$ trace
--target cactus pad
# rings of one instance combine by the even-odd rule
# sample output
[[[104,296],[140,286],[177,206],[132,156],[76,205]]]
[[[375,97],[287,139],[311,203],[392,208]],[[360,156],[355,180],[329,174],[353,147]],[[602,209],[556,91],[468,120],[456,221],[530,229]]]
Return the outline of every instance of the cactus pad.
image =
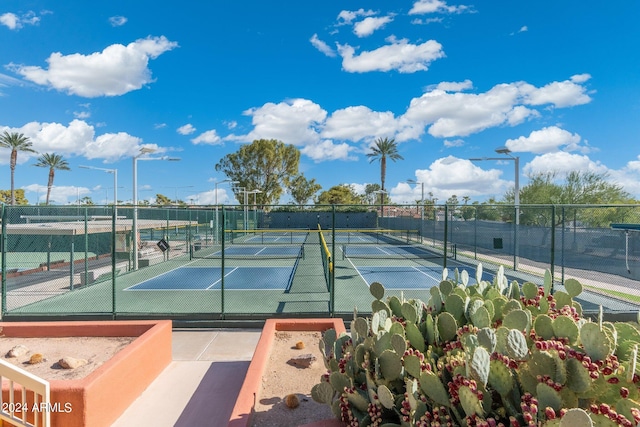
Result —
[[[401,375],[403,366],[401,358],[398,354],[391,350],[385,350],[380,355],[379,359],[380,365],[380,369],[383,376],[387,380],[392,381],[399,378]]]
[[[474,311],[471,316],[471,320],[474,326],[481,328],[489,327],[491,324],[491,317],[488,310],[482,305]]]
[[[576,342],[580,332],[577,325],[573,319],[565,315],[561,315],[554,319],[552,324],[553,328],[554,334],[557,337],[567,338],[571,344]]]
[[[592,427],[593,423],[588,413],[584,410],[580,408],[573,408],[568,410],[562,418],[560,423],[560,427]]]
[[[449,396],[444,386],[436,374],[429,371],[423,371],[420,376],[419,382],[421,391],[436,403],[445,406],[450,406]]]
[[[348,376],[337,371],[332,372],[329,378],[329,382],[333,388],[340,393],[344,391],[344,389],[352,386],[352,380]]]
[[[498,360],[494,360],[490,362],[490,369],[488,382],[500,395],[507,396],[513,388],[514,384],[514,379],[510,369],[502,362]]]
[[[380,385],[377,389],[377,394],[381,405],[386,408],[390,409],[394,407],[394,397],[392,393],[389,388],[384,385]]]
[[[419,378],[421,371],[421,364],[420,360],[418,356],[412,355],[406,355],[403,359],[405,369],[408,374],[415,378]]]
[[[529,350],[528,349],[526,340],[522,332],[518,330],[512,329],[508,333],[506,339],[506,346],[507,354],[512,358],[516,360],[523,360],[527,358]]]
[[[612,344],[606,333],[595,323],[585,323],[580,330],[580,338],[586,353],[594,360],[604,360],[612,351]]]
[[[471,377],[484,386],[486,386],[488,380],[490,368],[490,357],[489,353],[485,348],[480,346],[476,348],[471,358],[470,365],[470,371]]]
[[[440,338],[444,341],[451,341],[456,335],[457,329],[458,327],[455,319],[449,312],[444,312],[437,316],[437,327]]]
[[[466,386],[462,386],[459,390],[459,396],[460,402],[467,416],[471,416],[475,414],[482,416],[483,414],[482,404],[476,395],[472,392],[470,388]]]
[[[573,391],[577,393],[582,393],[587,391],[591,387],[592,381],[586,368],[577,359],[571,358],[566,360],[567,376],[567,386]]]
[[[423,336],[418,327],[413,323],[407,323],[405,331],[408,340],[412,347],[421,352],[425,352],[425,341]]]
[[[503,325],[508,328],[527,332],[531,329],[530,316],[525,310],[517,309],[509,311],[504,317],[503,320]]]
[[[369,287],[370,292],[373,297],[377,300],[381,300],[384,296],[385,290],[384,286],[381,283],[377,282],[373,282]]]
[[[527,282],[522,285],[522,291],[526,299],[532,299],[536,297],[538,293],[538,289],[536,285],[531,282]]]
[[[335,395],[335,391],[331,384],[324,382],[320,382],[312,387],[311,391],[311,395],[313,400],[319,403],[327,404],[331,404],[334,396]]]
[[[399,355],[403,355],[407,348],[407,346],[406,341],[404,337],[398,334],[391,334],[391,346],[394,351]]]
[[[553,323],[552,319],[548,315],[542,314],[537,316],[534,324],[534,328],[537,335],[541,336],[545,340],[549,340],[555,336],[555,335],[552,323]]]
[[[479,344],[485,348],[490,352],[488,353],[493,353],[496,347],[497,339],[495,331],[493,329],[486,327],[488,328],[483,328],[479,330],[477,335]]]
[[[544,408],[549,407],[553,408],[555,411],[559,411],[562,407],[562,399],[559,393],[551,387],[545,383],[539,383],[536,388],[536,392],[540,408]]]
[[[565,289],[568,295],[573,298],[577,296],[581,293],[583,289],[581,284],[578,280],[571,278],[567,278],[564,283]]]

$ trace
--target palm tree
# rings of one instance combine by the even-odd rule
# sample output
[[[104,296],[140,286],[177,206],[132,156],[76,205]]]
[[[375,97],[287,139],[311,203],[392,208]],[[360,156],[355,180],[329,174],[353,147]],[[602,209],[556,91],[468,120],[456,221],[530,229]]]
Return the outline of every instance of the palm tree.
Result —
[[[370,159],[370,163],[376,160],[380,160],[381,170],[381,191],[385,191],[386,165],[387,158],[395,162],[397,160],[403,160],[403,157],[397,152],[397,144],[394,139],[383,138],[379,138],[375,141],[375,145],[371,147],[371,152],[367,153],[367,155]]]
[[[55,174],[55,170],[70,170],[68,163],[61,155],[54,154],[48,153],[44,153],[39,157],[38,162],[33,166],[41,167],[45,167],[49,168],[49,172],[47,189],[46,202],[45,204],[48,205],[49,203],[51,188],[52,190]]]
[[[32,144],[29,138],[20,133],[8,133],[6,130],[0,137],[0,147],[11,149],[10,161],[11,179],[11,205],[15,205],[15,194],[14,177],[18,151],[37,153],[32,147]]]

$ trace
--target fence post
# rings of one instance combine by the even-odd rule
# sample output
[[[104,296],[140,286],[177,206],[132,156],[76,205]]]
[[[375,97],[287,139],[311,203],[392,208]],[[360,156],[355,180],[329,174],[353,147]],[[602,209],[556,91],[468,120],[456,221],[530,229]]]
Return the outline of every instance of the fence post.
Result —
[[[1,259],[1,285],[2,289],[1,302],[1,311],[0,318],[3,318],[7,310],[7,306],[6,302],[7,294],[6,285],[7,287],[6,276],[7,269],[6,256],[7,230],[7,211],[6,207],[3,202],[2,206],[1,237],[0,243]]]
[[[448,220],[448,209],[449,205],[445,204],[444,209],[444,226],[443,247],[443,253],[444,257],[443,264],[443,269],[447,267],[447,251],[448,241],[447,237],[448,233],[448,225],[449,227]]]
[[[555,270],[554,266],[555,262],[555,222],[556,210],[555,205],[551,205],[551,239],[550,262],[550,269],[552,281],[551,286],[551,294],[554,290],[555,276]]]
[[[332,238],[331,259],[329,260],[330,264],[329,276],[330,284],[330,317],[335,317],[335,253],[336,255],[335,247],[336,225],[336,207],[334,203],[332,206]]]
[[[223,205],[221,215],[222,230],[221,247],[221,319],[224,320],[225,314],[225,252],[225,245],[226,235],[225,231],[226,217],[226,210]]]
[[[84,279],[85,279],[84,283],[88,285],[88,247],[89,243],[88,222],[88,209],[86,206],[84,209],[84,244],[85,248],[84,253]]]
[[[112,214],[111,253],[111,269],[112,302],[112,319],[115,320],[116,318],[116,265],[117,267],[116,258],[117,231],[116,225],[117,215],[117,208],[115,203]]]

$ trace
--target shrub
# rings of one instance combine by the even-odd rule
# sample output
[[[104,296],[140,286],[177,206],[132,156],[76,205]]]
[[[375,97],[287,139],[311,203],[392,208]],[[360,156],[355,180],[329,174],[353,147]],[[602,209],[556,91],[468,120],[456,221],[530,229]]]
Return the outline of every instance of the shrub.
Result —
[[[468,273],[455,271],[452,279],[445,268],[439,287],[431,288],[428,303],[415,299],[404,301],[395,296],[384,299],[385,288],[379,283],[371,284],[370,291],[374,298],[371,318],[355,317],[351,324],[351,335],[337,335],[334,329],[326,331],[320,345],[328,371],[312,389],[313,400],[331,405],[334,414],[350,426],[501,426],[545,425],[550,426],[635,426],[640,420],[640,394],[636,364],[640,332],[632,324],[604,322],[601,311],[597,323],[582,317],[582,307],[572,299],[581,293],[582,287],[578,281],[569,278],[560,289],[551,294],[552,279],[548,271],[541,288],[532,283],[508,282],[501,267],[492,283],[482,280],[482,265],[476,270],[476,283],[470,286]]]

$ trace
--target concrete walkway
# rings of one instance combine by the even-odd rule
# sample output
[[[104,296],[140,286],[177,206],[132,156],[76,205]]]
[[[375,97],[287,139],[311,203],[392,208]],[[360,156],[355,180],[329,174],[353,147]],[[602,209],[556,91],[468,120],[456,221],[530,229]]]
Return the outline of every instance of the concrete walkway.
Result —
[[[247,329],[174,329],[172,338],[173,361],[128,409],[121,416],[111,427],[155,426],[159,427],[226,426],[251,359],[260,336],[261,330]]]

